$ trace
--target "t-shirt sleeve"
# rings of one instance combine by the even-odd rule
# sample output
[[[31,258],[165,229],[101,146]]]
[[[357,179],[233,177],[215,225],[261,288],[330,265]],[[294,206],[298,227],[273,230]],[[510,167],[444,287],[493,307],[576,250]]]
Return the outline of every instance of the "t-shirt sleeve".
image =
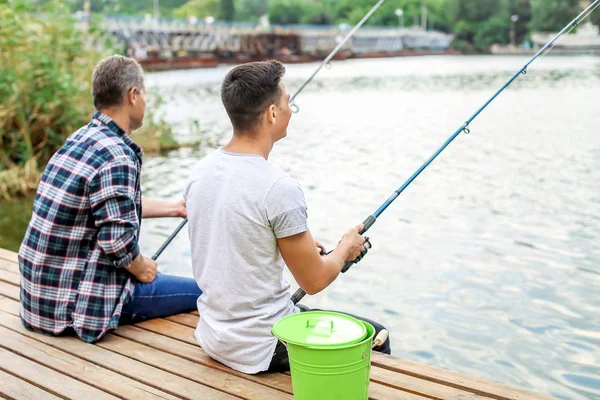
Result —
[[[277,239],[288,237],[308,230],[307,219],[307,209],[304,194],[301,188],[297,182],[291,178],[286,176],[278,180],[273,186],[269,192],[265,201],[265,205],[267,217]]]

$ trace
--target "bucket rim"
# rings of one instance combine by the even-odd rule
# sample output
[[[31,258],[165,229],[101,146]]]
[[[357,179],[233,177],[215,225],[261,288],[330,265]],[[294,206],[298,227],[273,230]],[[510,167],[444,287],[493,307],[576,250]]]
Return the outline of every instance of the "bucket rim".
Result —
[[[307,349],[324,350],[339,350],[346,349],[363,345],[367,342],[371,342],[374,340],[376,331],[373,325],[365,321],[343,314],[335,312],[326,312],[351,318],[364,326],[365,330],[365,335],[360,339],[354,342],[349,343],[331,344],[313,344],[300,341],[290,340],[285,340],[275,334],[275,325],[273,328],[271,333],[281,341],[286,346],[292,345]],[[304,312],[301,314],[305,314],[309,312]],[[288,318],[289,316],[280,319]]]

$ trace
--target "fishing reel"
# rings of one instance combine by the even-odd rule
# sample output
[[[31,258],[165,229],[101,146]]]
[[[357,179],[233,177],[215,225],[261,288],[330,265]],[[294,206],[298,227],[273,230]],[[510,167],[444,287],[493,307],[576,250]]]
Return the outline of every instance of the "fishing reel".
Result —
[[[368,250],[372,248],[372,245],[368,237],[365,237],[365,241],[363,245],[363,249],[360,254],[355,260],[351,261],[345,263],[343,268],[341,272],[346,272],[352,265],[361,261],[363,257],[367,254]],[[297,304],[306,294],[302,288],[298,288],[291,298],[292,304]],[[370,216],[365,223],[367,229],[374,223],[375,217]],[[320,255],[324,256],[334,251],[327,252],[323,246],[318,246],[320,250]]]
[[[365,242],[363,245],[363,249],[357,258],[352,261],[349,261],[345,263],[343,268],[341,272],[344,273],[354,264],[360,262],[372,247],[369,237],[365,237]]]

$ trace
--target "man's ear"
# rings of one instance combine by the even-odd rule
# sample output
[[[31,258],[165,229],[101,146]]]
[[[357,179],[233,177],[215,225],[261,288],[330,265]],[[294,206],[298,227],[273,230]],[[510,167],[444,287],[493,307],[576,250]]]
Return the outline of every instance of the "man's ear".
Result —
[[[131,88],[128,92],[127,96],[129,104],[133,105],[131,106],[135,105],[135,104],[137,100],[138,92],[136,88]]]
[[[269,122],[274,123],[275,123],[276,119],[276,106],[273,104],[269,106],[267,113],[267,115]]]

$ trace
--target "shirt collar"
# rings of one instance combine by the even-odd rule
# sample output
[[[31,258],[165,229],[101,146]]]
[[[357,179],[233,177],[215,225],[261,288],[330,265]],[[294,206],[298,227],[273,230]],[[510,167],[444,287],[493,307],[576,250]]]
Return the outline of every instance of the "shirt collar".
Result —
[[[143,155],[143,151],[129,136],[114,120],[105,114],[98,111],[96,111],[91,118],[98,121],[109,128],[112,131],[118,135],[135,153],[141,161]]]

